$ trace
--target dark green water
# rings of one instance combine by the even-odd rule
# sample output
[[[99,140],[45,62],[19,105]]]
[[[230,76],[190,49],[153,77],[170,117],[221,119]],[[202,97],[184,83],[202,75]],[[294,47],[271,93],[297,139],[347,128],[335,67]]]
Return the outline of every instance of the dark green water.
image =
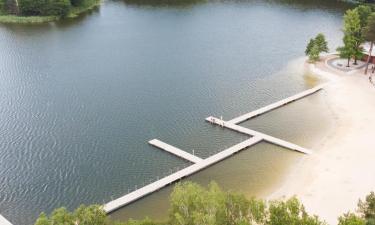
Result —
[[[30,225],[42,210],[48,212],[57,207],[64,206],[72,209],[83,203],[103,203],[120,196],[133,188],[165,174],[173,168],[188,166],[186,162],[149,146],[146,141],[157,138],[186,150],[194,149],[197,155],[206,157],[242,140],[244,136],[206,124],[203,119],[211,114],[229,119],[310,87],[317,82],[303,72],[301,58],[307,40],[319,32],[325,33],[333,50],[341,40],[340,30],[342,13],[350,6],[334,1],[180,1],[176,3],[128,0],[124,1],[106,1],[100,8],[78,19],[43,25],[0,25],[0,213],[17,225]],[[301,155],[263,143],[190,178],[203,184],[216,179],[223,187],[243,192],[247,195],[264,196],[283,179],[283,175]],[[317,96],[285,109],[291,112],[276,111],[245,124],[308,146],[316,137],[316,122],[329,117],[322,95]],[[115,213],[114,218],[141,217],[148,213],[161,216],[166,205],[168,188]],[[310,108],[314,111],[294,118],[296,129],[283,129],[290,126],[287,115],[300,115],[297,111]],[[304,127],[304,123],[312,124],[311,130]]]

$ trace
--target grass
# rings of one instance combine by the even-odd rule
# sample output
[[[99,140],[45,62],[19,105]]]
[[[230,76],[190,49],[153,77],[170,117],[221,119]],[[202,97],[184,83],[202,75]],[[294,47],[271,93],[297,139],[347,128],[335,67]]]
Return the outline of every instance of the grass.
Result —
[[[34,24],[51,22],[59,20],[64,18],[57,16],[21,16],[5,14],[1,9],[0,11],[0,23],[4,23],[25,24]],[[100,0],[95,0],[87,4],[82,6],[76,7],[72,7],[67,17],[68,18],[74,18],[85,12],[89,11],[95,8],[100,5]]]
[[[20,24],[37,23],[42,23],[54,21],[58,20],[60,18],[57,16],[25,16],[7,15],[0,15],[0,23],[16,23]]]

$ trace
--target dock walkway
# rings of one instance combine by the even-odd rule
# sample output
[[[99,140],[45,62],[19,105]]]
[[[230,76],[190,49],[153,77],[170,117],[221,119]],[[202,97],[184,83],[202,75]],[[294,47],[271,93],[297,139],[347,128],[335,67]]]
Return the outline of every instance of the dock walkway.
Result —
[[[297,145],[263,133],[259,132],[237,125],[242,122],[297,100],[317,92],[323,88],[326,84],[323,84],[269,105],[249,113],[242,115],[231,120],[226,121],[211,116],[205,119],[207,121],[221,126],[250,136],[250,138],[205,159],[200,158],[182,150],[156,139],[149,141],[149,144],[164,150],[186,160],[194,163],[194,164],[165,177],[123,196],[104,205],[104,209],[108,214],[139,199],[156,191],[183,178],[191,175],[220,161],[225,159],[234,154],[246,148],[256,144],[264,140],[282,147],[310,155],[312,151]]]
[[[202,159],[185,151],[179,149],[175,147],[161,141],[157,139],[153,139],[148,142],[149,144],[173,154],[188,161],[195,163],[202,161]]]
[[[177,172],[163,178],[123,196],[104,205],[104,209],[108,214],[122,207],[156,191],[183,178],[193,174],[218,162],[246,148],[256,144],[263,139],[259,137],[254,137],[235,145],[218,153],[200,161]]]
[[[261,108],[246,114],[242,115],[231,120],[227,121],[233,124],[238,124],[247,120],[273,110],[280,107],[305,97],[309,95],[313,94],[323,89],[326,84],[322,84],[310,89],[304,91],[297,94],[284,99],[274,103]]]
[[[310,154],[313,152],[312,151],[292,143],[286,141],[266,134],[246,128],[232,123],[228,121],[224,121],[220,119],[211,116],[207,118],[206,117],[206,121],[219,125],[238,132],[248,135],[252,136],[259,137],[266,141],[277,145],[286,148],[306,154]]]
[[[12,225],[6,218],[1,215],[0,216],[0,225]]]

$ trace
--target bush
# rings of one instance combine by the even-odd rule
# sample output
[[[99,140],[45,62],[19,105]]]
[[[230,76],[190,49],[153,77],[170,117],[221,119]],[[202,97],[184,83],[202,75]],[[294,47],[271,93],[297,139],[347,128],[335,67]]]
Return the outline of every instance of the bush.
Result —
[[[19,4],[20,10],[22,15],[27,16],[61,16],[63,17],[67,15],[70,9],[71,5],[69,0],[19,0]]]
[[[310,61],[313,62],[318,61],[320,57],[320,53],[329,51],[327,41],[325,40],[325,36],[321,33],[319,33],[314,39],[310,39],[306,48],[305,53],[309,58]]]
[[[339,224],[337,225],[364,225],[366,224],[365,220],[360,217],[359,217],[353,213],[347,213],[342,216],[340,216],[338,220],[339,222]]]

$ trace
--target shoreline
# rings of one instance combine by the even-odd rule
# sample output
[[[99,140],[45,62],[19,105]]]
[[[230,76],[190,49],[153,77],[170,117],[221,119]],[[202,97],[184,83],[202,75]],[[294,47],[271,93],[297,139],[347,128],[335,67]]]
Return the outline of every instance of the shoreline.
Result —
[[[101,5],[102,2],[103,1],[99,0],[93,4],[85,6],[73,7],[71,8],[69,13],[66,17],[56,16],[21,16],[9,14],[0,14],[0,24],[41,24],[50,22],[54,22],[66,19],[76,18],[82,14],[90,11],[93,10]]]
[[[363,75],[363,68],[353,72],[343,72],[327,66],[326,61],[333,55],[326,55],[315,65],[305,64],[306,68],[315,75],[331,81],[326,87],[325,91],[328,105],[333,114],[335,126],[326,137],[316,143],[315,152],[311,155],[300,160],[296,166],[291,169],[282,186],[268,196],[269,199],[297,196],[305,206],[310,213],[317,214],[320,218],[333,225],[337,223],[337,217],[348,211],[355,211],[359,199],[367,195],[370,191],[375,190],[375,174],[371,174],[375,152],[372,148],[372,141],[375,134],[375,89],[368,81],[368,76]]]

